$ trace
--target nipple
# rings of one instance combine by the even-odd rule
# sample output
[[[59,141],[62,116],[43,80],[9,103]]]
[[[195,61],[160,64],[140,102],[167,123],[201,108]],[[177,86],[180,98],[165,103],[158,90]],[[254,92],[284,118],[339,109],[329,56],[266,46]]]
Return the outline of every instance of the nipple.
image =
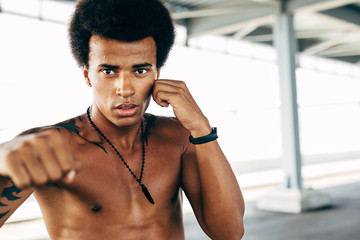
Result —
[[[91,207],[91,211],[95,213],[97,213],[97,212],[101,211],[102,207],[101,204],[97,203],[94,203]]]

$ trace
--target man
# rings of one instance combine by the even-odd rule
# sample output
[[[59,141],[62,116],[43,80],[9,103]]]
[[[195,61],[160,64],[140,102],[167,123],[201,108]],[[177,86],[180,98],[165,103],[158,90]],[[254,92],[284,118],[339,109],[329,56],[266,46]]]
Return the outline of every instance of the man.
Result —
[[[1,226],[32,192],[39,203],[49,235],[53,240],[68,239],[85,240],[102,239],[184,239],[184,229],[182,219],[182,190],[187,195],[201,228],[211,239],[241,239],[244,233],[243,226],[244,203],[241,192],[231,168],[216,140],[216,130],[212,128],[189,92],[184,82],[171,80],[159,79],[160,73],[174,40],[174,27],[169,13],[160,0],[82,0],[78,3],[70,25],[69,35],[73,54],[83,70],[85,81],[93,90],[94,101],[85,114],[54,125],[30,130],[11,140],[0,145],[0,220]],[[176,118],[157,117],[145,112],[151,99],[162,107],[172,106]]]

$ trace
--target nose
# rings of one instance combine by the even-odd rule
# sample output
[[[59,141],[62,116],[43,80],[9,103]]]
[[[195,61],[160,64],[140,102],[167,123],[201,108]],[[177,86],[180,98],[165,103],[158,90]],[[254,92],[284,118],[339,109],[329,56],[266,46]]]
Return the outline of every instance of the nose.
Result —
[[[121,73],[119,78],[117,79],[116,84],[116,94],[125,98],[132,96],[135,92],[131,79],[131,76],[129,76],[125,73]]]

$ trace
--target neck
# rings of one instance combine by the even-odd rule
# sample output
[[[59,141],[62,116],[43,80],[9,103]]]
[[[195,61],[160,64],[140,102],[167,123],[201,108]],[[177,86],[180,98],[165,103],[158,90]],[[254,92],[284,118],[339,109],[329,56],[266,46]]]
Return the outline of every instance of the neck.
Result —
[[[134,148],[136,144],[141,142],[140,135],[140,130],[141,120],[136,123],[132,125],[124,126],[118,126],[113,123],[107,119],[95,105],[92,105],[90,109],[90,117],[92,121],[103,134],[117,147],[121,149],[125,149],[129,150]],[[101,138],[101,141],[104,141],[104,139],[100,137],[99,133],[96,131],[93,133]]]

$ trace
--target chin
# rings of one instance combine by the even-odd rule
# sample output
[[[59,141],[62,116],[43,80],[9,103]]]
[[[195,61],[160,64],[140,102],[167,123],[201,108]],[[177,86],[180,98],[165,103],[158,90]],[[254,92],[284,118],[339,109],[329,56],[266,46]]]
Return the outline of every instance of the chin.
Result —
[[[113,123],[118,127],[131,127],[137,124],[142,120],[143,116],[144,115],[136,115],[134,116],[128,117],[124,117],[116,119]]]

